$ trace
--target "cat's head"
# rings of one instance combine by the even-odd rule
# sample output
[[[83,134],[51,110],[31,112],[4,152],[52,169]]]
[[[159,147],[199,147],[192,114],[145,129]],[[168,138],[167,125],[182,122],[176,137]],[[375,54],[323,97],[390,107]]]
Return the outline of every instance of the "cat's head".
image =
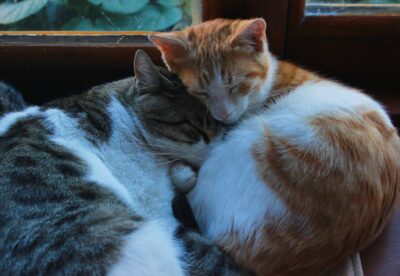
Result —
[[[165,68],[155,66],[144,51],[138,50],[136,53],[134,63],[135,79],[133,103],[135,112],[139,119],[145,130],[144,134],[147,142],[156,151],[171,159],[177,159],[181,158],[185,161],[197,166],[201,164],[208,152],[210,142],[221,134],[221,130],[217,123],[210,115],[207,109],[199,100],[188,93],[177,76],[174,75]]]
[[[162,53],[163,58],[170,71],[178,75],[187,88],[188,92],[200,99],[207,105],[214,118],[225,123],[232,123],[238,120],[243,113],[253,104],[257,104],[265,98],[263,94],[267,81],[267,77],[272,58],[268,51],[266,36],[266,24],[263,19],[237,20],[217,19],[187,28],[182,31],[150,35],[149,39],[155,44]]]

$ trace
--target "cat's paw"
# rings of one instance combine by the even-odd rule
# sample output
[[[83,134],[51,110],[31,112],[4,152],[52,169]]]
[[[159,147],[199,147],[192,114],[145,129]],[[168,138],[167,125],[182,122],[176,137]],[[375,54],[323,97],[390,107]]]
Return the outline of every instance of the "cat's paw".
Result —
[[[185,164],[181,163],[173,164],[170,168],[170,176],[174,186],[178,192],[182,193],[186,193],[190,191],[194,186],[197,180],[197,174],[193,169],[193,168]]]

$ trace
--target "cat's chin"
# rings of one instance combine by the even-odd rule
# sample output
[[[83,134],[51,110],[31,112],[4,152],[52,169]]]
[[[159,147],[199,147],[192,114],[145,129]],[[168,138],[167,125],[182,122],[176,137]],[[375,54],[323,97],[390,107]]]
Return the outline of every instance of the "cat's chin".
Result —
[[[239,114],[235,116],[232,116],[228,118],[221,121],[220,122],[225,125],[230,125],[234,124],[239,121],[240,117],[241,117],[242,113]]]

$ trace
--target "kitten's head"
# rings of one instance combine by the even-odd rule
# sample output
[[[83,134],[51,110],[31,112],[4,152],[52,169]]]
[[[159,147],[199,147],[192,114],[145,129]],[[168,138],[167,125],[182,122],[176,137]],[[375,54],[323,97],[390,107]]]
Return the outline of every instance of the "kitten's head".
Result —
[[[155,66],[144,51],[138,50],[135,56],[134,67],[135,73],[134,100],[133,105],[135,112],[146,131],[144,133],[147,142],[158,152],[172,159],[177,159],[181,158],[193,165],[200,165],[209,149],[209,143],[221,133],[220,129],[215,121],[209,114],[205,106],[196,98],[188,94],[178,77],[169,72],[167,69]]]
[[[225,123],[232,123],[238,120],[245,110],[252,104],[258,103],[263,97],[262,92],[267,76],[270,60],[266,39],[266,22],[262,19],[240,20],[232,20],[216,19],[177,32],[165,33],[149,36],[150,40],[160,49],[164,60],[171,72],[178,74],[190,93],[203,101],[209,108],[211,113],[214,118]]]

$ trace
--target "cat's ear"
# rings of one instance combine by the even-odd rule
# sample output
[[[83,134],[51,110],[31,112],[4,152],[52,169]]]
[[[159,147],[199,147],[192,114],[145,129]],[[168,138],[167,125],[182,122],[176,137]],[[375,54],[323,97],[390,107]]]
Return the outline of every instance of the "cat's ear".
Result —
[[[165,93],[173,86],[171,82],[164,76],[160,72],[158,68],[153,63],[148,55],[144,51],[140,49],[136,51],[134,61],[134,70],[136,82],[136,86],[140,94],[151,93],[158,93],[162,92]]]
[[[169,70],[176,73],[176,63],[178,60],[187,56],[187,49],[185,44],[183,40],[174,33],[162,33],[164,34],[148,35],[151,42],[161,51],[163,59],[167,66]]]
[[[146,91],[150,90],[150,88],[158,88],[161,84],[161,75],[153,63],[150,58],[144,51],[140,49],[136,51],[134,61],[134,70],[136,82],[137,87],[141,90]]]
[[[232,47],[240,47],[245,49],[251,52],[264,52],[264,45],[266,45],[266,23],[264,19],[260,18],[255,18],[257,19],[245,20],[240,24],[238,29],[234,35],[230,43]]]

